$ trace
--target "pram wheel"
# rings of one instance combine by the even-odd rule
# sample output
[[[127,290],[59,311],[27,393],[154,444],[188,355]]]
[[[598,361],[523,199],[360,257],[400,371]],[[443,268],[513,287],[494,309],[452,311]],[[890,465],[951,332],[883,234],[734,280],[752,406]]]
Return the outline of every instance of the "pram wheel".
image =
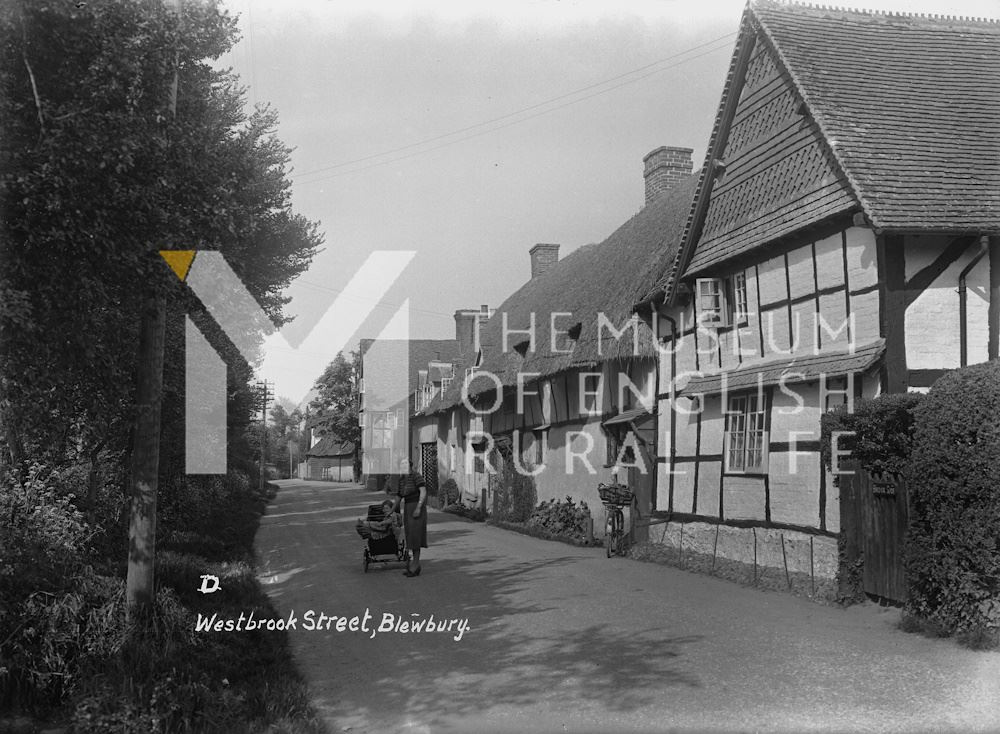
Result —
[[[363,564],[364,572],[367,573],[371,560],[367,549],[365,549],[364,554],[363,560]]]

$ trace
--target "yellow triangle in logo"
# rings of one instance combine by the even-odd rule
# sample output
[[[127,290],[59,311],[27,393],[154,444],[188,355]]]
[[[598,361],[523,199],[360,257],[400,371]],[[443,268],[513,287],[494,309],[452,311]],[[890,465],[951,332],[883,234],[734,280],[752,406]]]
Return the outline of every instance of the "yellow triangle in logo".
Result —
[[[184,281],[197,251],[183,251],[161,250],[160,254],[180,280]]]

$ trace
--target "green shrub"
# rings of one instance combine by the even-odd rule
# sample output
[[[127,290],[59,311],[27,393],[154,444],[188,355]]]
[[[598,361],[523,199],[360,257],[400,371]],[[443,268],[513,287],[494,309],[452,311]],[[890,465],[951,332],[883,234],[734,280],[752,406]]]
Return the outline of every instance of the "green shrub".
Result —
[[[457,502],[460,497],[460,490],[456,482],[453,478],[448,478],[439,486],[437,495],[438,499],[438,506],[441,508],[448,506]]]
[[[938,380],[916,410],[916,424],[909,478],[910,494],[910,523],[906,551],[909,594],[906,612],[940,624],[951,633],[995,633],[1000,627],[1000,363],[996,361],[953,371]]]
[[[527,522],[537,504],[537,494],[534,477],[517,471],[511,456],[507,454],[499,464],[498,471],[489,477],[493,497],[492,514],[496,520],[517,523]],[[522,468],[530,472],[534,468],[529,465]]]
[[[85,626],[87,610],[101,584],[88,564],[87,542],[91,532],[80,512],[73,506],[73,494],[60,494],[58,475],[37,464],[29,467],[23,478],[7,475],[0,480],[0,632],[0,705],[32,706],[59,701],[75,680],[75,659],[79,653],[77,639]]]
[[[582,541],[586,539],[588,525],[591,518],[591,513],[586,503],[582,501],[578,504],[568,495],[564,501],[549,500],[542,503],[533,511],[527,521],[527,526],[538,528],[552,534],[575,540]]]
[[[832,450],[831,439],[833,432],[851,432],[855,435],[846,435],[838,437],[838,451],[850,451],[850,457],[839,456],[840,463],[849,458],[856,460],[867,470],[873,473],[888,472],[902,474],[908,465],[914,430],[914,411],[921,403],[923,396],[917,393],[887,394],[869,400],[855,400],[852,412],[848,412],[846,404],[821,417],[821,447],[823,462],[831,469]]]

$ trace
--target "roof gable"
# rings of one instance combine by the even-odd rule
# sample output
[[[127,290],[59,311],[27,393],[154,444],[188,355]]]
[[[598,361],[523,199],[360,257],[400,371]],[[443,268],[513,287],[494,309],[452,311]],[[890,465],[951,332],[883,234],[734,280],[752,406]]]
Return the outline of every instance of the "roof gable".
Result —
[[[758,0],[751,7],[756,20],[790,74],[857,195],[871,224],[882,229],[984,232],[1000,232],[1000,21],[878,13],[781,4],[767,0]]]
[[[997,21],[917,16],[813,7],[762,0],[752,0],[745,11],[706,156],[706,163],[678,254],[647,295],[672,297],[677,280],[754,248],[763,238],[744,228],[754,187],[747,187],[747,195],[721,195],[737,186],[728,164],[724,180],[716,186],[717,161],[729,162],[751,132],[736,129],[752,117],[787,114],[790,99],[808,116],[814,141],[800,149],[802,169],[788,161],[784,170],[831,185],[824,191],[820,186],[802,199],[802,208],[771,212],[772,221],[762,220],[762,234],[771,239],[844,210],[850,195],[876,229],[995,233],[1000,229],[1000,25]],[[736,116],[743,96],[776,74],[785,88],[757,109],[749,104]],[[789,184],[777,170],[760,190],[780,204],[781,192],[771,188]],[[728,227],[738,240],[734,245],[723,240]],[[713,188],[720,194],[712,213]]]
[[[784,71],[766,40],[757,35],[748,41],[751,47],[742,80],[738,79],[728,93],[739,96],[730,116],[720,122],[718,139],[712,149],[721,151],[718,157],[724,164],[724,172],[719,170],[711,183],[706,183],[708,200],[698,242],[684,274],[695,273],[731,259],[812,222],[856,208],[857,204],[846,179],[836,166],[814,120],[807,114],[788,74]]]

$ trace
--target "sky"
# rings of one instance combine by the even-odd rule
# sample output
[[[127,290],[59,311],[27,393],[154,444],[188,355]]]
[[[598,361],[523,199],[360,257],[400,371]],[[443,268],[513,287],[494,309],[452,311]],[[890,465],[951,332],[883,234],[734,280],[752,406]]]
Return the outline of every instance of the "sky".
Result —
[[[219,63],[232,68],[247,87],[247,104],[269,104],[279,112],[278,137],[293,150],[291,177],[294,211],[318,222],[326,243],[309,268],[287,291],[295,321],[269,342],[257,377],[275,382],[276,394],[298,404],[339,349],[356,349],[359,338],[380,336],[388,323],[415,338],[453,339],[455,310],[499,305],[530,278],[528,250],[536,243],[559,243],[561,258],[584,244],[602,241],[643,206],[642,156],[662,145],[692,148],[695,168],[700,167],[714,120],[744,4],[741,0],[678,0],[603,2],[560,0],[521,0],[484,4],[465,2],[354,3],[330,0],[222,0],[239,21],[242,39]],[[1000,17],[997,0],[859,0],[850,7]],[[398,276],[387,288],[386,277],[355,277],[371,254],[381,250],[405,252]],[[343,323],[362,323],[347,337]]]

